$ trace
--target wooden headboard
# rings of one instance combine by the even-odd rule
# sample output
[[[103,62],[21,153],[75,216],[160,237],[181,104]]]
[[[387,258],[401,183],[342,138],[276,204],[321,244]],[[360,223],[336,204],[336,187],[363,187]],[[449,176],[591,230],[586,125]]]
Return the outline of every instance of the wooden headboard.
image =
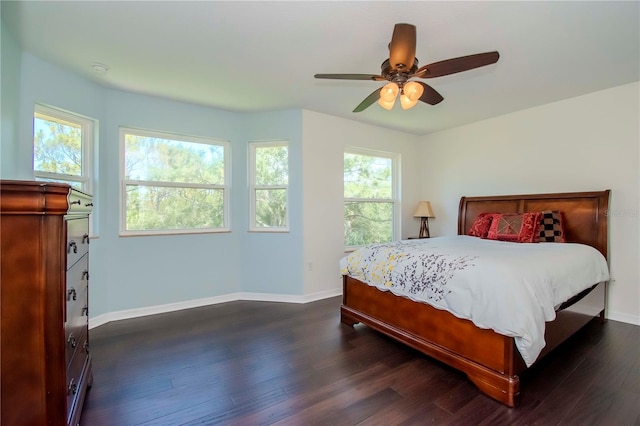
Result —
[[[540,194],[494,196],[462,197],[459,204],[458,235],[465,235],[479,213],[513,213],[534,212],[546,210],[563,210],[565,217],[565,229],[567,242],[583,243],[595,247],[607,258],[608,238],[608,207],[610,190],[590,192]]]

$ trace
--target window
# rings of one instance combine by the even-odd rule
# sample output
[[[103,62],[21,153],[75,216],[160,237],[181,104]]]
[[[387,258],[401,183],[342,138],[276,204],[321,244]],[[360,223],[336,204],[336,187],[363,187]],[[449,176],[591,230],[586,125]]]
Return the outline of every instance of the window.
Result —
[[[250,142],[249,147],[250,175],[250,230],[255,231],[278,232],[288,232],[288,142]]]
[[[369,244],[394,241],[399,225],[396,221],[397,197],[397,155],[393,154],[353,149],[347,149],[344,155],[344,234],[346,247],[356,247]]]
[[[36,104],[34,109],[33,130],[34,139],[33,160],[33,168],[35,180],[67,183],[73,187],[84,192],[91,193],[92,189],[92,174],[91,170],[94,127],[94,121],[85,117],[50,107]]]
[[[229,202],[229,147],[226,141],[126,128],[120,128],[122,175],[121,235],[221,232],[229,230],[228,208]]]

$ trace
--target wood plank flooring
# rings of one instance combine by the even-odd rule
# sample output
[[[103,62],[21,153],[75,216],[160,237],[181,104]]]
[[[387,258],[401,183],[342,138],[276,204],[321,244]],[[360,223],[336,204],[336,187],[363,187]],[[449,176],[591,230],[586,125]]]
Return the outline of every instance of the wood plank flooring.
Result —
[[[91,351],[94,369],[94,384],[88,394],[81,420],[83,426],[118,425],[424,425],[428,424],[449,425],[640,425],[640,327],[613,321],[602,324],[596,319],[521,377],[521,400],[517,408],[510,409],[480,394],[464,375],[361,325],[352,328],[339,324],[340,297],[307,304],[252,302],[234,302],[110,323],[91,330]]]

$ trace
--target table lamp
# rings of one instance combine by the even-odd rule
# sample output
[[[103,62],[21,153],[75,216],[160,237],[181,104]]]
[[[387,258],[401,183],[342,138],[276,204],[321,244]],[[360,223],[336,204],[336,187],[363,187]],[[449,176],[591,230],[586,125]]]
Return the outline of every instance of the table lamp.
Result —
[[[421,217],[421,224],[419,234],[419,238],[430,238],[428,223],[428,218],[435,218],[434,214],[429,201],[420,201],[413,215],[415,217]]]

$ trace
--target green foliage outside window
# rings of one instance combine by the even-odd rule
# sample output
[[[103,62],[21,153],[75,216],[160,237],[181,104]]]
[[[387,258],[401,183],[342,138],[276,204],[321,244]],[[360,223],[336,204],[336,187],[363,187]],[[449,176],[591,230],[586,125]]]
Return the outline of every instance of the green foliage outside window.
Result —
[[[288,147],[284,145],[281,146],[258,146],[255,153],[256,161],[256,185],[288,185]]]
[[[224,226],[223,191],[194,188],[185,188],[127,185],[126,201],[127,207],[127,230],[170,230],[220,228]]]
[[[78,189],[82,189],[82,183],[73,177],[82,178],[82,129],[80,125],[59,121],[37,114],[34,117],[34,173],[39,174],[47,174],[48,177],[38,176],[39,180],[67,183]]]
[[[256,190],[256,227],[287,227],[287,213],[286,209],[287,203],[287,193],[286,189],[280,189],[264,190]]]
[[[392,241],[393,237],[393,213],[394,209],[393,194],[393,161],[389,158],[351,153],[344,153],[344,188],[345,206],[344,210],[345,246],[350,247]]]
[[[344,153],[344,198],[392,199],[393,195],[392,186],[393,186],[392,173],[392,160],[388,158],[349,153]]]
[[[221,228],[225,226],[224,210],[225,188],[225,157],[224,146],[204,143],[199,143],[145,136],[126,133],[125,140],[126,230],[157,230],[206,229]]]
[[[224,184],[224,147],[220,145],[214,145],[127,134],[125,138],[125,179],[133,180],[218,185]]]
[[[288,169],[288,145],[256,145],[255,150],[255,193],[255,226],[259,228],[282,227],[287,227],[287,201]]]

